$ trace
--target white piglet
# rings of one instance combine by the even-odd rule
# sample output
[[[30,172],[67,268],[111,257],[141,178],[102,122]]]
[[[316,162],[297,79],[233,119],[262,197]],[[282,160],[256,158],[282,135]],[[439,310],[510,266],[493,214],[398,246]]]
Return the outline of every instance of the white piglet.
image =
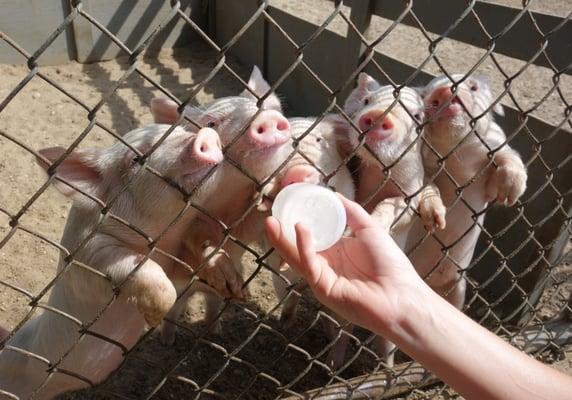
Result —
[[[74,263],[62,254],[58,267],[58,277],[42,314],[28,321],[8,341],[0,353],[0,389],[22,398],[50,399],[60,393],[89,386],[87,382],[96,383],[107,377],[123,361],[123,346],[128,349],[134,345],[142,333],[146,324],[157,326],[175,302],[176,290],[169,277],[176,272],[171,259],[155,249],[149,256],[149,239],[156,240],[156,248],[173,255],[178,254],[182,235],[187,232],[195,211],[188,209],[164,235],[159,236],[176,218],[185,205],[183,192],[189,193],[204,181],[195,194],[195,201],[203,201],[217,184],[220,170],[210,171],[223,160],[218,133],[207,128],[194,133],[177,126],[147,158],[147,165],[177,185],[171,185],[133,160],[137,154],[120,142],[106,149],[90,149],[72,152],[63,158],[66,149],[57,147],[40,150],[38,163],[50,173],[55,173],[54,185],[61,192],[72,199],[74,203],[69,215],[61,244],[71,252]],[[169,125],[153,125],[126,133],[124,140],[142,153],[149,151],[168,129]],[[66,183],[104,202],[109,207],[103,215],[101,206],[74,189]],[[61,360],[51,377],[45,360],[54,364]],[[20,351],[31,352],[41,359],[28,356]],[[129,222],[137,231],[122,223],[118,219]],[[88,266],[102,274],[94,273],[81,265]]]
[[[327,184],[348,198],[353,200],[355,196],[355,187],[348,168],[343,163],[342,157],[338,151],[336,137],[336,125],[326,118],[313,127],[316,119],[310,118],[297,118],[289,119],[293,137],[300,140],[297,147],[298,151],[278,173],[273,195],[277,195],[285,186],[296,183]],[[294,317],[298,298],[291,296],[284,304],[281,316],[281,321],[287,325],[291,324]],[[280,268],[281,260],[275,251],[271,261],[273,268],[287,278],[292,283],[300,279],[300,275],[290,268]],[[286,296],[288,283],[278,275],[273,275],[274,286],[280,300]]]
[[[200,216],[197,223],[200,228],[189,231],[181,257],[191,265],[196,266],[205,263],[204,276],[208,283],[223,297],[244,298],[247,293],[243,293],[241,259],[244,249],[228,240],[218,252],[216,247],[223,239],[223,232],[217,220],[232,228],[232,234],[244,243],[258,242],[263,234],[263,218],[253,206],[258,189],[257,185],[267,179],[284,162],[291,151],[289,121],[282,115],[279,98],[270,89],[270,85],[264,80],[258,68],[254,67],[248,83],[249,90],[245,89],[240,95],[216,99],[206,105],[197,107],[187,106],[183,114],[200,125],[213,127],[219,132],[227,161],[223,167],[220,189],[205,207],[212,217]],[[177,104],[167,99],[155,99],[150,106],[156,122],[172,123],[178,119]],[[214,319],[222,303],[220,296],[207,296],[206,323],[213,323],[215,331],[221,328]],[[171,344],[175,339],[175,325],[164,324],[162,341]],[[169,320],[175,320],[185,307],[188,296],[183,296],[169,315]],[[266,96],[259,109],[257,97]]]
[[[343,159],[338,149],[337,136],[338,123],[327,116],[312,128],[315,118],[295,118],[289,119],[293,138],[299,139],[297,152],[280,171],[277,177],[277,183],[274,194],[278,194],[280,190],[291,184],[299,183],[326,184],[353,201],[355,194],[355,186],[348,167],[343,163]],[[281,320],[287,328],[294,320],[299,299],[297,295],[288,291],[289,286],[296,282],[295,291],[300,292],[306,286],[301,277],[295,270],[282,264],[282,260],[275,250],[267,261],[276,273],[272,274],[274,287],[278,298],[283,302]],[[349,338],[343,334],[336,342],[328,354],[328,363],[335,367],[339,366],[345,354]],[[326,329],[331,339],[337,338],[338,332],[334,323],[328,320],[326,324]],[[333,314],[339,325],[344,325],[345,321]]]
[[[399,102],[395,103],[395,89],[391,86],[382,86],[374,79],[365,73],[360,73],[357,86],[350,94],[344,105],[344,112],[350,116],[353,122],[362,131],[359,132],[348,124],[345,130],[345,138],[349,145],[344,147],[354,149],[360,145],[359,137],[362,132],[365,136],[365,143],[369,149],[364,146],[359,147],[356,154],[360,161],[358,172],[356,200],[369,212],[373,215],[382,226],[389,230],[393,223],[392,235],[399,245],[404,245],[411,224],[415,220],[413,210],[418,210],[426,227],[430,229],[438,228],[442,229],[445,225],[445,209],[439,197],[435,187],[423,185],[425,176],[418,135],[416,128],[422,122],[424,115],[423,101],[414,89],[402,87],[399,92]],[[411,197],[409,205],[405,202],[406,197]],[[388,166],[388,178],[384,177]]]
[[[361,132],[347,124],[345,130],[346,150],[358,148],[356,153],[360,163],[358,170],[356,199],[374,218],[382,227],[388,230],[401,248],[405,248],[415,222],[419,220],[414,212],[419,211],[421,224],[431,231],[437,228],[442,230],[445,226],[445,209],[437,189],[432,185],[425,185],[425,175],[417,129],[424,117],[424,107],[422,99],[416,91],[407,87],[402,87],[397,95],[393,86],[383,86],[366,73],[360,73],[357,86],[350,94],[344,105],[344,111]],[[388,366],[393,364],[393,350],[396,346],[379,336],[376,341],[376,349],[378,354],[385,359]],[[342,364],[344,354],[339,352],[332,365]],[[366,137],[364,141],[368,148],[359,146],[361,133]],[[406,198],[411,198],[408,204]]]
[[[464,306],[466,285],[463,273],[471,261],[484,219],[483,211],[491,200],[495,200],[500,204],[513,205],[526,189],[527,172],[519,154],[506,143],[506,137],[502,129],[493,119],[493,112],[503,113],[500,103],[493,106],[494,99],[486,80],[470,76],[458,85],[456,94],[452,93],[450,80],[443,76],[434,79],[422,91],[429,121],[424,133],[430,146],[424,146],[423,152],[425,165],[429,175],[436,174],[434,181],[447,207],[447,228],[426,239],[410,256],[415,267],[433,289],[443,295],[460,310]],[[452,75],[455,81],[461,80],[463,75]],[[494,154],[493,160],[496,165],[492,165],[488,154]],[[471,118],[476,118],[476,123],[471,127]],[[441,169],[439,158],[443,159]],[[447,248],[446,256],[442,246]]]

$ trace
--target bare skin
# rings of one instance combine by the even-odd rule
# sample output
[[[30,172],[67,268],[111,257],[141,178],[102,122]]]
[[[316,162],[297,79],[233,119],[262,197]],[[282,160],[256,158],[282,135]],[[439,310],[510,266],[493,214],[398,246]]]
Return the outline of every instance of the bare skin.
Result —
[[[317,298],[327,306],[345,318],[385,337],[395,343],[406,353],[421,363],[467,399],[518,400],[547,399],[561,400],[569,399],[572,388],[572,378],[529,357],[470,319],[433,291],[417,274],[412,264],[387,233],[379,227],[368,213],[357,204],[340,196],[346,209],[348,224],[354,233],[353,237],[342,238],[336,245],[321,253],[314,252],[310,232],[300,224],[296,226],[297,246],[292,246],[282,234],[279,222],[271,217],[265,222],[268,238],[283,256],[306,280]]]
[[[405,247],[411,235],[412,228],[416,222],[427,230],[444,229],[446,211],[437,188],[433,184],[425,185],[425,174],[417,128],[424,116],[424,105],[422,99],[415,90],[407,87],[401,88],[397,104],[393,86],[383,86],[366,73],[361,73],[358,77],[357,87],[352,91],[345,103],[344,110],[365,135],[365,142],[370,151],[363,146],[359,146],[359,133],[347,123],[344,137],[349,148],[358,148],[356,154],[360,161],[357,182],[356,200],[370,213],[379,226],[388,231],[400,247]],[[389,365],[393,365],[393,345],[382,338],[377,338],[376,343],[376,351]],[[339,354],[333,365],[340,364],[344,354]],[[421,220],[417,218],[414,210],[418,210]],[[415,237],[423,234],[414,230]],[[347,335],[341,336],[347,340]]]

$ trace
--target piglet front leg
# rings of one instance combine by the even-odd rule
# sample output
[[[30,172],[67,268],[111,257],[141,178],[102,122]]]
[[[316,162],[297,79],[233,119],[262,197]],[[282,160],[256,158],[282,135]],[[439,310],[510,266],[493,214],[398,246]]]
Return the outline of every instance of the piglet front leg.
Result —
[[[404,197],[390,197],[380,202],[374,209],[371,214],[376,223],[388,232],[393,231],[398,231],[403,227],[408,226],[412,220],[414,214],[405,201]]]
[[[158,326],[176,301],[176,291],[173,285],[159,265],[151,261],[152,262],[145,262],[141,268],[133,276],[129,285],[129,289],[133,296],[136,300],[138,309],[141,313],[148,324],[152,327]]]
[[[124,247],[115,247],[107,252],[102,249],[99,253],[97,264],[104,263],[108,275],[114,285],[120,285],[125,281],[121,290],[129,297],[135,300],[138,309],[148,324],[152,327],[157,326],[175,303],[177,297],[175,287],[165,273],[162,267],[157,263],[150,259],[143,261],[144,256]]]
[[[496,200],[500,204],[506,204],[511,207],[526,190],[527,173],[526,169],[520,157],[514,150],[508,148],[500,151],[496,154],[495,159],[497,167],[492,166],[491,172],[488,178],[486,186],[486,197],[488,201]]]
[[[439,190],[435,184],[428,184],[421,191],[418,209],[420,216],[427,231],[434,232],[436,228],[442,230],[446,228],[446,208],[443,203]]]
[[[228,298],[244,299],[242,288],[243,280],[237,268],[228,254],[223,248],[217,250],[217,247],[210,244],[210,242],[205,242],[202,254],[204,260],[208,259],[207,264],[199,271],[198,275],[203,279],[223,297]]]

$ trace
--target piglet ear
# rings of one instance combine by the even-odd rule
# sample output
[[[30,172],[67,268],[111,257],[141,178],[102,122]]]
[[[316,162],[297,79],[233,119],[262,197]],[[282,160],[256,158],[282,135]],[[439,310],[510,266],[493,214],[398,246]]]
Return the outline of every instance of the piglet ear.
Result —
[[[177,103],[170,99],[166,98],[156,98],[151,100],[151,111],[154,118],[154,123],[167,124],[174,124],[179,116]]]
[[[338,114],[327,114],[320,123],[320,125],[331,131],[336,135],[347,136],[348,130],[352,129],[349,123],[342,115]]]
[[[80,190],[95,197],[99,197],[102,183],[102,178],[100,172],[96,167],[96,163],[99,151],[94,148],[89,150],[79,151],[68,154],[65,158],[55,169],[56,176],[76,187]],[[52,147],[39,150],[39,154],[44,158],[37,157],[36,162],[47,172],[51,165],[62,157],[67,149],[60,147]],[[58,180],[52,181],[56,189],[66,196],[79,201],[85,201],[86,197],[82,194],[70,186]]]
[[[267,81],[264,79],[260,70],[257,66],[254,66],[252,71],[248,82],[248,86],[256,96],[261,97],[267,93],[271,88]],[[241,96],[255,98],[251,92],[245,89],[241,94]]]
[[[257,66],[254,66],[248,82],[248,86],[255,95],[246,89],[239,96],[250,98],[256,101],[261,97],[267,94],[271,87],[265,79],[264,79],[260,70]],[[262,105],[262,109],[272,109],[281,112],[282,110],[280,101],[277,95],[273,91],[264,101]]]
[[[412,90],[416,92],[419,96],[423,98],[424,97],[426,92],[425,91],[425,87],[419,86],[415,87],[411,87]]]
[[[374,91],[380,88],[381,86],[376,80],[369,75],[367,73],[361,72],[358,77],[358,88],[363,90],[370,91],[368,92]]]
[[[354,129],[346,119],[341,114],[329,114],[321,121],[320,126],[323,126],[326,131],[330,131],[333,135],[339,154],[344,158],[348,156],[352,152],[353,148],[349,139],[351,130]]]

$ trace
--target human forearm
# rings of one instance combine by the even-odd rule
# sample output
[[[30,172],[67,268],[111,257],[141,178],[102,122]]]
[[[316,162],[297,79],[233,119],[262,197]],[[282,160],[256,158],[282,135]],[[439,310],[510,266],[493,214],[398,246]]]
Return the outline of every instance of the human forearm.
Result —
[[[428,368],[467,399],[562,399],[569,398],[572,388],[572,379],[540,363],[514,348],[495,335],[479,325],[463,314],[428,288],[423,289],[419,297],[424,301],[409,302],[409,309],[403,313],[404,317],[389,328],[386,336],[393,341],[405,352]]]

